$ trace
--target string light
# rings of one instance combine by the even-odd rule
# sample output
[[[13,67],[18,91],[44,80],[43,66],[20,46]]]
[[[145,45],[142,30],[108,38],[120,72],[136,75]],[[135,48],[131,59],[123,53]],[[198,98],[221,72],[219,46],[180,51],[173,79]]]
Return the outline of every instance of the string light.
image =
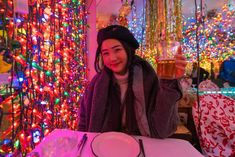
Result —
[[[24,14],[14,13],[12,1],[7,1],[7,4],[0,1],[0,7],[5,9],[0,11],[1,16],[6,21],[0,21],[1,29],[0,36],[9,40],[3,42],[3,46],[10,51],[11,64],[15,65],[12,70],[12,76],[10,79],[12,86],[6,87],[7,92],[5,93],[6,97],[0,103],[4,110],[4,113],[11,113],[9,114],[4,114],[4,123],[7,124],[1,135],[0,150],[1,155],[15,155],[19,153],[24,156],[29,152],[47,135],[55,128],[60,128],[77,129],[77,113],[80,98],[87,83],[87,49],[85,40],[87,28],[87,13],[84,0],[72,0],[42,1],[36,0],[29,3],[29,14]]]
[[[229,4],[224,4],[222,9],[214,10],[209,11],[206,17],[205,22],[205,28],[199,26],[199,43],[201,48],[200,52],[200,56],[201,66],[210,71],[210,63],[213,61],[217,68],[216,71],[218,71],[219,64],[234,54],[234,50],[235,46],[233,41],[234,30],[231,26],[234,20],[234,16],[235,10],[229,10]],[[195,22],[196,20],[192,18],[188,18],[183,24],[183,32],[184,38],[183,40],[184,52],[189,61],[196,61],[195,35],[195,31],[196,27]],[[201,18],[203,17],[198,17]]]
[[[233,55],[235,55],[234,51],[235,47],[233,40],[234,40],[234,28],[232,27],[232,23],[235,17],[234,15],[235,11],[230,2],[223,5],[222,9],[214,10],[216,12],[208,12],[208,15],[204,18],[205,27],[200,26],[198,32],[200,48],[204,48],[200,50],[200,60],[201,64],[200,65],[208,71],[210,71],[211,65],[210,63],[213,62],[215,70],[214,68],[215,73],[218,73],[219,69],[221,63],[228,58]],[[184,19],[180,25],[182,25],[182,41],[181,39],[183,53],[184,53],[189,62],[193,62],[197,60],[195,32],[196,32],[196,20],[192,17]],[[142,43],[140,48],[137,53],[138,54],[150,62],[154,68],[156,64],[155,58],[157,50],[154,46],[158,42],[156,32],[158,31],[152,31],[155,30],[149,27],[158,28],[155,26],[151,26],[148,21],[150,17],[153,18],[151,21],[157,20],[153,12],[147,15],[147,22],[145,26],[146,30],[146,36],[144,41],[146,44]],[[135,15],[134,13],[129,26],[132,31],[136,34],[139,34],[135,31]],[[190,71],[191,66],[187,66],[187,71]],[[146,12],[151,12],[148,7]],[[149,1],[156,5],[154,1]],[[182,4],[176,4],[176,6],[180,6]],[[144,17],[142,17],[141,20],[144,20]],[[152,33],[152,36],[148,35]]]

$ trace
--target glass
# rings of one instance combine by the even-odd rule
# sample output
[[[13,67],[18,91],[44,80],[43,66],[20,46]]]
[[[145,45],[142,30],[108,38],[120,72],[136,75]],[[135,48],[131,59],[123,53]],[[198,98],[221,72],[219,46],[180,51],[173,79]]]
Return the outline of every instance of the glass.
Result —
[[[157,73],[159,78],[168,79],[175,79],[176,70],[175,65],[175,59],[174,57],[177,52],[179,47],[180,47],[180,43],[176,41],[162,41],[157,44],[157,59],[156,57],[157,63]]]

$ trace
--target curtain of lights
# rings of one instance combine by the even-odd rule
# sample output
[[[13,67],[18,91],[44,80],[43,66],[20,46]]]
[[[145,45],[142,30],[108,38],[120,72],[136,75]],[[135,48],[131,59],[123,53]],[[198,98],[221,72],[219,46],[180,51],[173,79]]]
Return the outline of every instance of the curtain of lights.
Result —
[[[28,0],[28,13],[24,13],[15,11],[17,6],[11,0],[0,1],[0,50],[1,74],[9,74],[9,83],[0,83],[0,112],[1,128],[0,155],[14,154],[15,155],[20,154],[24,155],[35,147],[41,140],[45,136],[55,128],[62,128],[77,129],[77,112],[79,105],[79,100],[87,83],[87,49],[85,40],[86,38],[87,22],[86,20],[87,14],[84,0]],[[19,8],[23,10],[27,10],[26,8]]]
[[[145,51],[147,51],[143,53],[143,57],[145,58],[154,66],[156,65],[155,56],[157,52],[157,43],[162,40],[173,40],[180,41],[182,38],[182,19],[181,4],[181,0],[148,0],[150,1],[146,1],[146,26],[145,47]]]

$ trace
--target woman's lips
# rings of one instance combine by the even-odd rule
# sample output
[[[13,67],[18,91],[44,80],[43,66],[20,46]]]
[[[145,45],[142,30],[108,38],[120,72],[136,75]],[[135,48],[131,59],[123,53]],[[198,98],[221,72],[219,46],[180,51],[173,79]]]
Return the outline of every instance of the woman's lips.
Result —
[[[116,67],[121,63],[114,63],[110,64],[111,66],[112,67]]]

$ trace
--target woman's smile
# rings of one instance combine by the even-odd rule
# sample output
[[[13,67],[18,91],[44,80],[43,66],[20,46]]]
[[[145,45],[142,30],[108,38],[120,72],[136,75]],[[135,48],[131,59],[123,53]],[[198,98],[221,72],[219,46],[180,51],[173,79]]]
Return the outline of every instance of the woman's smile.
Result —
[[[114,39],[108,39],[104,41],[103,41],[101,49],[101,53],[104,64],[104,65],[115,73],[121,75],[125,74],[127,70],[127,62],[128,60],[126,51],[123,46],[118,40]]]

